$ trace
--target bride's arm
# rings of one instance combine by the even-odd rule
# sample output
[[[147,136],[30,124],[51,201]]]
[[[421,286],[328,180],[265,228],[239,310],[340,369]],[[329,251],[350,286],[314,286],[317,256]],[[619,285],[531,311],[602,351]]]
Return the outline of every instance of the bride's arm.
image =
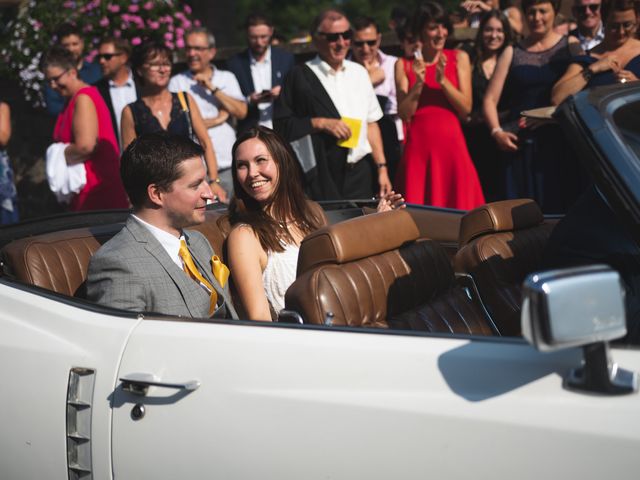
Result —
[[[266,255],[251,227],[247,225],[237,225],[230,233],[227,240],[228,260],[231,276],[245,311],[250,320],[271,321],[269,304],[265,294],[262,277],[263,268],[266,264]]]

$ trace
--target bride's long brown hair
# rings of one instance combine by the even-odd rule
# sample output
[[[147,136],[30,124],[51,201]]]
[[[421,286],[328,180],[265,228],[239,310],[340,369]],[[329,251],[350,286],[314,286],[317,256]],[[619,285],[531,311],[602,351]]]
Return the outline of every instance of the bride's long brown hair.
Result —
[[[290,230],[293,225],[305,235],[317,230],[323,222],[314,212],[303,191],[303,175],[302,170],[289,144],[271,129],[259,126],[250,129],[238,137],[232,148],[232,168],[234,195],[229,208],[231,225],[243,223],[252,227],[265,251],[283,252],[284,248],[283,244],[291,244],[295,242]],[[240,144],[252,138],[258,139],[265,145],[275,163],[278,170],[278,179],[274,192],[265,204],[261,204],[245,192],[237,177],[236,151]]]

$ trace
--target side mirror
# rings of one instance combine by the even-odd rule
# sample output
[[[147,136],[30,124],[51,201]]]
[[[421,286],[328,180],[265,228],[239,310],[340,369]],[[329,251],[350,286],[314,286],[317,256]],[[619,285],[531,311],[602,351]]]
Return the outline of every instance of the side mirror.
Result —
[[[582,345],[584,352],[584,365],[572,371],[565,381],[565,386],[572,389],[611,394],[635,393],[638,387],[637,374],[620,368],[610,360],[608,342],[626,335],[624,293],[618,273],[603,264],[531,274],[524,280],[521,318],[523,337],[538,350],[545,352]]]

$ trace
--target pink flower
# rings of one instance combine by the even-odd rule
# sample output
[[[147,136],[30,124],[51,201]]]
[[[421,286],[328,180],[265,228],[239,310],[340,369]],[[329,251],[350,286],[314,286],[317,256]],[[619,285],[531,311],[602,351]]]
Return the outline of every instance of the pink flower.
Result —
[[[41,28],[43,24],[39,21],[35,21],[34,24],[33,23],[35,29],[37,30]]]
[[[192,10],[190,6],[186,4],[185,4],[183,8],[183,9],[187,14],[191,14],[192,12]]]
[[[169,32],[168,32],[163,35],[165,36],[163,36],[166,41],[172,41],[173,39],[173,34]]]
[[[182,28],[187,29],[191,28],[192,24],[193,23],[189,20],[187,19],[182,22]]]
[[[73,1],[68,0],[63,3],[63,7],[68,8],[75,8],[75,2]]]
[[[184,34],[185,30],[183,28],[177,27],[179,28],[176,28],[175,32],[178,37],[182,37]]]
[[[105,17],[102,17],[99,22],[99,24],[101,27],[105,27],[109,25],[109,19]]]
[[[147,10],[151,10],[153,7],[153,2],[149,1],[147,1],[143,6],[144,9]]]
[[[93,30],[93,26],[90,24],[88,24],[84,26],[82,30],[84,31],[82,32],[89,32]]]
[[[123,33],[119,30],[115,30],[114,29],[113,34],[115,38],[120,38],[122,34]]]
[[[165,44],[169,49],[173,50],[175,46],[174,46],[173,42],[167,41],[169,42],[165,42]]]
[[[150,20],[148,20],[147,23],[148,27],[152,29],[152,30],[156,30],[160,27],[160,23],[156,21]]]
[[[183,38],[178,38],[176,42],[176,46],[179,48],[184,48],[185,44]]]
[[[130,12],[134,13],[139,11],[140,7],[138,5],[132,4],[134,5],[129,5],[128,10]]]
[[[113,13],[117,13],[120,11],[120,7],[119,5],[109,4],[106,9]]]
[[[86,57],[87,61],[89,62],[93,62],[93,61],[98,53],[99,52],[95,49],[93,49]]]
[[[135,46],[136,46],[142,43],[142,41],[140,37],[135,37],[131,39],[131,44]]]
[[[201,24],[200,20],[196,19],[193,24],[195,25],[193,26],[200,27],[201,25]]]

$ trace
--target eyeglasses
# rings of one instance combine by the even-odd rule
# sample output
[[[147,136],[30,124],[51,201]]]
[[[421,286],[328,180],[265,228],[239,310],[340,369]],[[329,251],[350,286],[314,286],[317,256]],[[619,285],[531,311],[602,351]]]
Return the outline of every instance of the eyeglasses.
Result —
[[[68,73],[69,69],[67,69],[57,76],[51,77],[45,80],[47,84],[57,84],[62,77],[67,73]]]
[[[171,63],[156,63],[150,64],[152,63],[146,63],[145,66],[151,71],[158,71],[162,68],[167,68],[171,69],[172,65]]]
[[[210,49],[211,47],[185,45],[185,47],[184,47],[186,51],[193,50],[197,51],[198,52],[202,52]]]
[[[608,30],[616,32],[617,30],[618,32],[621,27],[624,31],[629,31],[633,29],[636,25],[636,23],[631,21],[628,21],[624,22],[613,22],[607,23],[606,27]]]
[[[575,6],[573,7],[577,13],[581,14],[583,15],[587,13],[587,9],[591,11],[593,14],[597,13],[600,8],[601,4],[587,4],[589,5],[585,5]]]
[[[347,30],[343,32],[330,33],[318,31],[317,34],[325,37],[326,40],[331,43],[337,41],[340,37],[346,41],[350,41],[353,35],[353,30]]]
[[[360,41],[358,40],[354,40],[353,43],[356,47],[363,47],[365,44],[371,47],[373,47],[377,44],[377,40],[364,40]]]
[[[123,54],[124,53],[121,52],[117,53],[107,53],[95,55],[98,60],[102,59],[106,61],[110,61],[113,57],[119,56]]]

